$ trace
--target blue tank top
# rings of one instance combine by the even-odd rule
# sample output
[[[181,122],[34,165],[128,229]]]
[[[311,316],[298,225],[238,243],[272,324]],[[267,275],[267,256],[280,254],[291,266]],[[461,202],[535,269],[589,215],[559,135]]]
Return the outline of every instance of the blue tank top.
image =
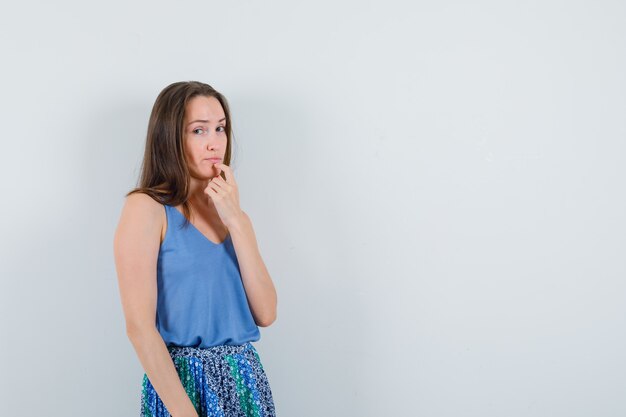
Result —
[[[164,205],[167,219],[166,233],[160,247],[157,265],[157,283],[158,289],[156,319],[156,327],[167,346],[209,347],[219,345],[237,345],[260,339],[260,332],[253,318],[247,299],[230,233],[222,243],[217,244],[209,240],[191,223],[186,227],[182,227],[185,220],[184,215],[172,206]]]

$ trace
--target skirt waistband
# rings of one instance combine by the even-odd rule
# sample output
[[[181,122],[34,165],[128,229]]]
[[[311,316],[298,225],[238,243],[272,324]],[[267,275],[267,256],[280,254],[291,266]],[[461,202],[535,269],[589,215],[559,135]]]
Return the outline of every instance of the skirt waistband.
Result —
[[[217,355],[222,355],[239,354],[244,352],[249,349],[253,351],[257,351],[249,341],[245,343],[240,345],[220,345],[208,347],[175,346],[168,346],[167,348],[171,356],[184,356],[207,357]]]

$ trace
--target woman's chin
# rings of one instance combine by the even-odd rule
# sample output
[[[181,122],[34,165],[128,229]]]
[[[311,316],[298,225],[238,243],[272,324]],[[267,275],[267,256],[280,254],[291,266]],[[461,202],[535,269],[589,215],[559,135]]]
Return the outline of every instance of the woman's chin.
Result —
[[[205,169],[207,170],[203,170],[191,174],[191,177],[201,181],[209,181],[215,177],[219,175],[219,170],[215,169]]]

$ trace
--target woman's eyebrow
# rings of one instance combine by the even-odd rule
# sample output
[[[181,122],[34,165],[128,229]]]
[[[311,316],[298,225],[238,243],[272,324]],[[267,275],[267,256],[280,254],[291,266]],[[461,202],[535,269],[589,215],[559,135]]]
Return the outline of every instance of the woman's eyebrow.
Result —
[[[200,122],[207,123],[210,121],[208,120],[203,120],[197,119],[199,120],[195,120],[188,123],[188,125],[193,124],[191,123]],[[227,118],[223,117],[225,118],[220,119],[219,122],[223,121]]]

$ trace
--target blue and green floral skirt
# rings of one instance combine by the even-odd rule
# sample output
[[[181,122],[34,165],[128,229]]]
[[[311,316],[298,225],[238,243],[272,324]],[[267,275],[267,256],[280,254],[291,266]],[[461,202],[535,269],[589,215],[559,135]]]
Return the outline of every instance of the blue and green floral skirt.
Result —
[[[223,345],[205,348],[168,346],[168,350],[184,387],[200,417],[275,417],[275,410],[271,390],[257,351],[251,342],[240,345]],[[141,417],[171,417],[169,413],[156,392],[145,372],[142,383],[141,402]]]

